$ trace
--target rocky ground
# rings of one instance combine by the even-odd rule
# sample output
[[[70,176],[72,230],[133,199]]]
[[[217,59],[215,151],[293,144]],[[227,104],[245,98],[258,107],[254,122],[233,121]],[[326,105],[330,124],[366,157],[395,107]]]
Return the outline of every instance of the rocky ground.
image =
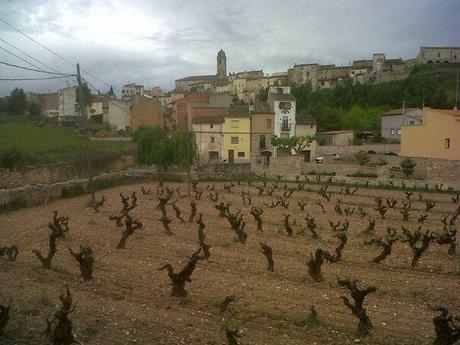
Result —
[[[459,314],[460,310],[460,256],[447,256],[447,247],[433,243],[415,268],[410,267],[412,253],[407,243],[396,242],[391,255],[379,265],[371,260],[381,252],[379,248],[362,245],[370,237],[362,234],[370,218],[376,219],[376,234],[382,237],[387,226],[396,227],[401,237],[401,225],[414,231],[419,225],[416,218],[424,212],[425,205],[414,192],[409,222],[402,222],[401,207],[406,198],[404,192],[369,189],[360,189],[353,195],[340,194],[340,187],[329,187],[333,193],[329,202],[318,195],[319,185],[306,185],[307,191],[296,191],[290,198],[289,207],[266,208],[275,197],[259,196],[256,188],[243,183],[234,187],[231,192],[220,191],[219,201],[232,202],[231,211],[242,209],[248,237],[245,245],[237,242],[227,220],[219,216],[206,188],[214,183],[202,183],[197,186],[204,191],[198,206],[205,224],[206,241],[211,245],[211,257],[206,261],[199,261],[190,284],[185,285],[189,297],[179,299],[170,296],[171,287],[167,272],[157,270],[167,262],[179,271],[198,248],[196,222],[182,222],[175,217],[171,205],[167,206],[173,235],[166,234],[160,221],[161,213],[157,208],[156,183],[143,184],[153,191],[148,195],[141,194],[141,185],[124,186],[104,191],[107,201],[99,214],[86,206],[88,196],[56,201],[47,205],[0,214],[0,245],[17,244],[20,253],[15,263],[0,257],[0,304],[11,306],[10,319],[0,339],[4,344],[47,344],[42,334],[46,324],[45,320],[60,307],[59,297],[67,283],[72,294],[75,309],[70,315],[79,344],[227,344],[225,327],[239,328],[240,344],[342,344],[358,342],[365,344],[431,344],[435,336],[432,319],[437,313],[430,310],[427,305],[442,305]],[[374,328],[370,336],[359,340],[353,335],[358,322],[339,297],[349,296],[349,292],[337,284],[336,276],[359,279],[364,287],[374,285],[378,290],[367,297],[364,303]],[[340,262],[323,264],[324,283],[314,282],[307,273],[306,261],[318,247],[333,253],[338,243],[328,223],[350,221],[348,240]],[[122,231],[108,216],[118,213],[121,207],[119,192],[130,194],[135,191],[138,197],[138,206],[131,213],[145,225],[128,238],[125,250],[115,249]],[[38,249],[47,254],[49,229],[47,225],[52,218],[54,209],[68,216],[70,231],[58,243],[58,251],[49,270],[43,268],[32,250]],[[459,204],[454,204],[448,194],[423,193],[422,198],[436,202],[422,228],[439,233],[444,229],[440,218],[455,211]],[[95,259],[93,281],[83,283],[77,263],[68,252],[66,245],[76,250],[82,243],[92,247]],[[396,198],[398,203],[395,209],[390,209],[383,220],[373,208],[375,196]],[[265,242],[272,247],[276,271],[270,273],[258,242]],[[256,224],[249,210],[254,205],[263,207],[263,232],[257,231]],[[306,213],[315,218],[321,239],[313,239],[306,227]],[[338,215],[334,210],[337,199],[342,199],[342,207],[356,208],[352,216]],[[190,213],[190,198],[178,198],[177,204],[187,220]],[[219,310],[220,303],[229,295],[236,295],[236,300],[224,313]],[[287,236],[283,224],[284,214],[290,214],[294,237]],[[249,191],[252,196],[252,205],[242,205],[241,191]],[[309,305],[316,305],[319,323],[311,322]],[[300,199],[308,202],[305,211],[301,211],[297,203]],[[185,184],[167,184],[181,189],[181,194],[185,194]],[[282,195],[284,191],[282,182],[273,195]],[[314,203],[321,199],[325,213]],[[215,183],[215,190],[222,190],[224,183]],[[367,216],[356,214],[360,206]],[[292,182],[288,187],[298,186]]]

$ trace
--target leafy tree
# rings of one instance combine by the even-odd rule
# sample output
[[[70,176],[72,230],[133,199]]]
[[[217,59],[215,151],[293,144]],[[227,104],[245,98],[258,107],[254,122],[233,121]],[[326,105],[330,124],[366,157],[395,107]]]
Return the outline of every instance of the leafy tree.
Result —
[[[29,112],[32,117],[37,118],[41,117],[41,109],[40,105],[34,102],[33,102],[29,104]]]
[[[15,88],[11,93],[9,98],[8,101],[8,110],[13,114],[19,115],[24,113],[26,111],[27,107],[27,103],[26,96],[23,89],[21,88]]]
[[[269,87],[265,87],[267,88],[263,88],[259,89],[259,90],[256,96],[256,100],[260,102],[266,102],[268,97],[268,93]]]
[[[276,136],[272,136],[271,140],[271,144],[275,147],[279,147],[284,149],[288,149],[290,153],[293,149],[295,155],[298,155],[310,145],[316,138],[312,136],[298,136],[286,137],[280,138]]]
[[[0,114],[5,113],[8,111],[8,101],[7,99],[2,97],[1,99],[0,97]]]
[[[137,152],[136,159],[138,163],[148,165],[155,164],[165,169],[173,163],[173,159],[170,148],[168,135],[164,129],[159,126],[154,127],[140,126],[134,133],[133,138],[137,145]]]
[[[91,104],[91,91],[89,88],[87,83],[82,83],[81,86],[77,87],[76,92],[76,107],[78,112],[84,117],[86,117],[86,113],[87,109]]]
[[[400,163],[401,169],[402,169],[405,176],[408,177],[412,175],[415,169],[416,165],[416,164],[412,159],[408,158],[406,158]]]
[[[360,150],[359,152],[354,155],[354,157],[357,163],[362,167],[368,163],[369,163],[371,159],[370,158],[367,152],[363,150]]]

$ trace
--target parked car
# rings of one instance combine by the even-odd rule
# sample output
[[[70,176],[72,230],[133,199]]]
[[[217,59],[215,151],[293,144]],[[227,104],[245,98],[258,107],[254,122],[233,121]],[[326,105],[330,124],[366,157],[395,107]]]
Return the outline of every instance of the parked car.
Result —
[[[324,163],[324,157],[322,156],[317,157],[315,158],[315,162],[319,164],[322,163]]]
[[[341,158],[339,154],[335,153],[332,154],[332,159],[335,160],[341,160]]]

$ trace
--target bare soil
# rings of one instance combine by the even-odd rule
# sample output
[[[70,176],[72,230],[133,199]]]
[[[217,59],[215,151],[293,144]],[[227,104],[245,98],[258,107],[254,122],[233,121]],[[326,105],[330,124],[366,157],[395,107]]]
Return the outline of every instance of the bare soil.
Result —
[[[375,328],[370,336],[359,341],[363,344],[431,344],[434,338],[432,319],[436,314],[428,309],[427,304],[447,306],[452,312],[460,313],[460,255],[448,257],[447,246],[432,244],[415,269],[410,267],[412,252],[406,243],[396,243],[390,256],[381,264],[374,264],[371,259],[380,253],[380,249],[362,244],[368,238],[360,233],[367,227],[367,217],[338,215],[333,209],[338,196],[345,206],[361,206],[368,215],[377,220],[377,233],[382,236],[387,226],[417,228],[417,219],[426,207],[415,192],[412,197],[413,205],[409,223],[403,223],[400,209],[406,198],[403,192],[361,189],[354,195],[339,194],[340,187],[329,187],[334,193],[329,203],[317,194],[318,185],[305,185],[313,191],[295,191],[290,200],[289,209],[264,207],[263,202],[270,204],[272,197],[258,196],[256,188],[243,183],[229,192],[221,192],[219,201],[231,201],[233,210],[243,209],[248,237],[245,245],[235,241],[235,234],[225,218],[220,218],[205,186],[214,184],[201,182],[198,187],[205,191],[198,205],[198,212],[202,212],[207,242],[211,245],[211,258],[207,261],[199,261],[191,282],[185,286],[190,295],[184,299],[172,298],[170,283],[166,271],[157,271],[163,264],[170,263],[177,271],[183,267],[191,254],[198,248],[196,223],[182,222],[175,218],[172,206],[167,206],[173,235],[165,234],[156,205],[156,183],[143,184],[152,190],[151,195],[142,195],[140,185],[124,186],[103,191],[108,200],[99,214],[86,206],[88,196],[61,200],[45,205],[0,215],[0,245],[16,244],[21,251],[15,263],[0,257],[0,304],[11,304],[10,320],[0,341],[6,344],[48,344],[42,334],[46,318],[60,307],[59,297],[68,283],[76,310],[70,314],[77,340],[83,344],[226,344],[225,325],[240,328],[240,344],[344,344],[358,342],[354,334],[358,322],[340,299],[342,295],[349,296],[348,292],[337,285],[336,276],[361,279],[361,286],[375,285],[378,291],[365,299],[367,312]],[[350,223],[349,239],[343,252],[341,262],[323,265],[324,282],[316,283],[307,274],[306,260],[318,247],[333,252],[338,242],[333,236],[328,222],[348,219]],[[131,213],[144,223],[144,227],[128,239],[125,250],[115,249],[122,231],[108,217],[121,209],[119,193],[131,194],[137,192],[139,206]],[[52,262],[52,270],[43,269],[31,250],[38,249],[47,253],[49,231],[47,227],[54,210],[69,216],[70,232],[58,242],[58,251]],[[439,219],[457,208],[450,195],[425,193],[422,197],[437,202],[422,227],[439,233],[443,226]],[[93,249],[95,261],[93,281],[83,283],[77,263],[67,251],[67,244],[77,251],[80,244],[87,244]],[[250,191],[253,205],[263,207],[264,232],[258,232],[249,206],[243,206],[240,191]],[[373,209],[375,196],[392,197],[398,200],[397,207],[388,211],[384,221]],[[259,242],[266,242],[272,247],[276,272],[268,272]],[[311,238],[304,219],[307,213],[315,217],[321,238],[317,241]],[[294,237],[287,237],[283,226],[284,214],[292,214]],[[190,198],[180,198],[177,204],[186,220],[190,212]],[[227,295],[236,295],[236,301],[222,314],[218,307]],[[309,324],[309,305],[315,305],[319,315],[320,324]],[[302,213],[296,203],[301,199],[309,202]],[[321,199],[327,212],[323,213],[313,201]],[[185,184],[171,184],[175,188],[180,186],[182,193],[186,191]],[[216,189],[223,190],[223,183],[215,183]],[[275,195],[284,193],[281,184]]]

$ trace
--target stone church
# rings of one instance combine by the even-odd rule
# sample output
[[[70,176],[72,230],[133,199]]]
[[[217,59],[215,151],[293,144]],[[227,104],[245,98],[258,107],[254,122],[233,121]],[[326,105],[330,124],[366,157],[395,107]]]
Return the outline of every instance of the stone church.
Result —
[[[215,90],[216,84],[221,83],[229,81],[228,80],[226,65],[226,57],[225,52],[221,49],[217,55],[217,70],[215,75],[207,75],[191,76],[179,79],[175,81],[176,90],[184,91],[185,92],[194,91],[203,92]]]

